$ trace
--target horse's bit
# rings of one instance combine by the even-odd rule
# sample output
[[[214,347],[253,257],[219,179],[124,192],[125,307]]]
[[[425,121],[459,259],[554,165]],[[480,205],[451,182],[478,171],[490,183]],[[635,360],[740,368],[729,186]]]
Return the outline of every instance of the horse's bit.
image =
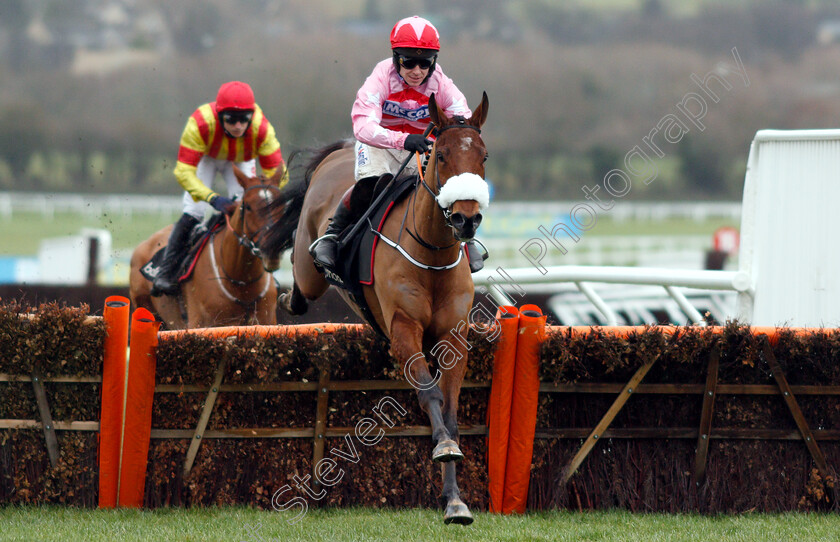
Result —
[[[381,233],[372,228],[370,230],[387,244],[398,251],[404,257],[410,262],[421,269],[432,270],[448,270],[457,266],[461,261],[463,257],[463,242],[458,252],[458,257],[452,264],[441,266],[431,266],[418,261],[409,254],[400,244],[389,239]],[[456,128],[467,128],[475,130],[479,133],[481,132],[480,128],[466,123],[464,118],[458,118],[456,124],[446,126],[435,130],[437,135],[446,130]],[[410,236],[423,246],[431,250],[440,250],[452,247],[455,243],[445,247],[439,247],[432,245],[421,238],[410,230],[406,229]],[[451,207],[446,209],[441,208],[444,217],[445,223],[448,227],[453,228],[451,220],[452,212]],[[419,181],[435,200],[437,200],[437,194],[426,184],[424,174],[419,175]],[[442,188],[442,184],[440,180],[438,167],[435,167],[435,176],[438,194]],[[425,167],[421,168],[425,171]]]
[[[277,186],[265,184],[252,186],[245,190],[240,205],[241,226],[243,233],[241,234],[231,226],[229,216],[225,215],[226,224],[237,239],[240,245],[245,247],[250,251],[252,255],[258,258],[262,257],[262,251],[254,240],[258,238],[262,233],[271,226],[267,225],[248,236],[245,232],[245,215],[246,211],[245,202],[245,195],[249,191],[255,189],[270,189],[281,190]]]
[[[476,131],[480,134],[481,132],[480,128],[466,123],[466,121],[463,117],[459,117],[456,124],[449,125],[435,130],[436,134],[439,134],[444,131],[451,129],[461,128],[472,129]],[[435,182],[438,194],[437,194],[427,185],[423,176],[419,177],[423,186],[437,201],[437,197],[443,186],[440,180],[439,173],[439,169],[435,166]],[[446,225],[452,228],[454,227],[451,221],[452,212],[451,207],[445,208],[441,208]]]

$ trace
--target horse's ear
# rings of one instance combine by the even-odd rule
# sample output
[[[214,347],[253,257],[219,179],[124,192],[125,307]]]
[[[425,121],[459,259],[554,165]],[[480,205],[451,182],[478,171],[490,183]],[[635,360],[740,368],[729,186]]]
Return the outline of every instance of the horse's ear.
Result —
[[[480,104],[474,111],[469,121],[471,125],[475,126],[479,128],[483,125],[486,120],[488,112],[489,106],[489,101],[485,90],[483,93],[482,99]]]
[[[251,179],[246,175],[233,163],[233,171],[236,178],[240,185],[244,188],[246,188]]]
[[[438,127],[443,126],[442,121],[447,118],[443,110],[439,108],[436,102],[435,94],[433,92],[430,96],[428,105],[429,111],[430,119],[433,124]]]
[[[284,171],[284,167],[278,167],[272,176],[266,180],[268,184],[272,184],[276,186],[279,186],[282,175]]]

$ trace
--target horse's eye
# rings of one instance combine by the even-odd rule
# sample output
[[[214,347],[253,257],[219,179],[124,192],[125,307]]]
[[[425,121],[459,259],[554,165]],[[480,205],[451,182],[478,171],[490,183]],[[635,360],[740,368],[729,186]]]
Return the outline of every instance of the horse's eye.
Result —
[[[444,161],[443,154],[442,152],[437,152],[436,155],[436,160],[441,163],[445,162]]]
[[[487,161],[489,157],[489,153],[485,153],[483,160],[485,162]]]

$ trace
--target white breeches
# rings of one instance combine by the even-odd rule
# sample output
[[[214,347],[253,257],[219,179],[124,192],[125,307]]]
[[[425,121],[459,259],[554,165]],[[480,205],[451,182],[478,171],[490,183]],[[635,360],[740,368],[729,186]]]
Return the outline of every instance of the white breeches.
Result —
[[[204,155],[197,166],[196,175],[207,187],[212,189],[217,173],[221,175],[227,189],[227,196],[231,198],[243,194],[243,189],[237,180],[233,171],[234,162],[221,159],[213,159]],[[183,195],[183,213],[189,214],[199,220],[203,219],[206,212],[212,208],[206,201],[194,201],[189,193],[185,191]],[[249,176],[256,176],[256,163],[254,159],[248,161],[234,163],[242,172]],[[216,192],[225,193],[220,191]]]
[[[356,156],[354,172],[356,181],[369,177],[378,177],[386,173],[396,174],[405,159],[412,153],[403,149],[386,149],[373,147],[357,141],[355,145],[355,152]],[[416,174],[418,170],[416,159],[411,159],[404,170],[404,174]]]

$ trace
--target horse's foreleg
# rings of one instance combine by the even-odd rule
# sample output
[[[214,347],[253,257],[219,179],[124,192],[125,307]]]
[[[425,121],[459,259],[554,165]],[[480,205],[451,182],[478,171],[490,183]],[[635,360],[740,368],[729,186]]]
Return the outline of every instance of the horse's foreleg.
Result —
[[[291,315],[296,316],[301,315],[306,313],[308,308],[308,303],[302,294],[296,282],[295,282],[290,290],[279,295],[278,298],[278,302],[279,306]]]
[[[442,411],[444,400],[443,393],[438,385],[439,374],[433,379],[422,351],[422,328],[420,324],[400,311],[396,311],[390,327],[391,354],[402,366],[406,378],[416,390],[420,405],[429,417],[432,429],[432,437],[436,444],[433,454],[433,460],[444,462],[462,459],[463,455],[457,444],[452,438],[444,422]]]
[[[461,500],[456,478],[456,462],[449,462],[441,465],[443,480],[444,484],[442,496],[445,503],[444,522],[447,524],[454,523],[467,525],[473,523],[473,517],[467,505]]]
[[[460,349],[459,356],[457,363],[443,372],[440,385],[445,399],[442,413],[445,426],[454,441],[460,443],[457,418],[459,394],[466,369],[466,349]],[[442,473],[443,485],[442,494],[445,504],[444,523],[471,524],[473,519],[468,507],[460,498],[460,492],[457,482],[455,462],[449,462],[442,465]],[[461,346],[457,340],[453,340],[451,344]]]
[[[153,299],[156,309],[156,314],[158,314],[166,329],[182,329],[187,328],[188,322],[184,319],[178,297],[168,296],[162,296]]]
[[[441,465],[443,482],[442,497],[445,504],[444,520],[446,524],[454,523],[459,524],[469,524],[473,522],[473,517],[467,505],[461,500],[459,487],[457,483],[456,462],[450,461]],[[445,425],[453,440],[458,444],[459,436],[456,414],[457,408],[457,401],[453,404],[447,402],[443,415]]]
[[[257,305],[255,317],[256,324],[267,325],[275,325],[277,322],[277,317],[276,308],[277,304],[276,299],[276,291],[270,291],[267,295],[259,300]]]

